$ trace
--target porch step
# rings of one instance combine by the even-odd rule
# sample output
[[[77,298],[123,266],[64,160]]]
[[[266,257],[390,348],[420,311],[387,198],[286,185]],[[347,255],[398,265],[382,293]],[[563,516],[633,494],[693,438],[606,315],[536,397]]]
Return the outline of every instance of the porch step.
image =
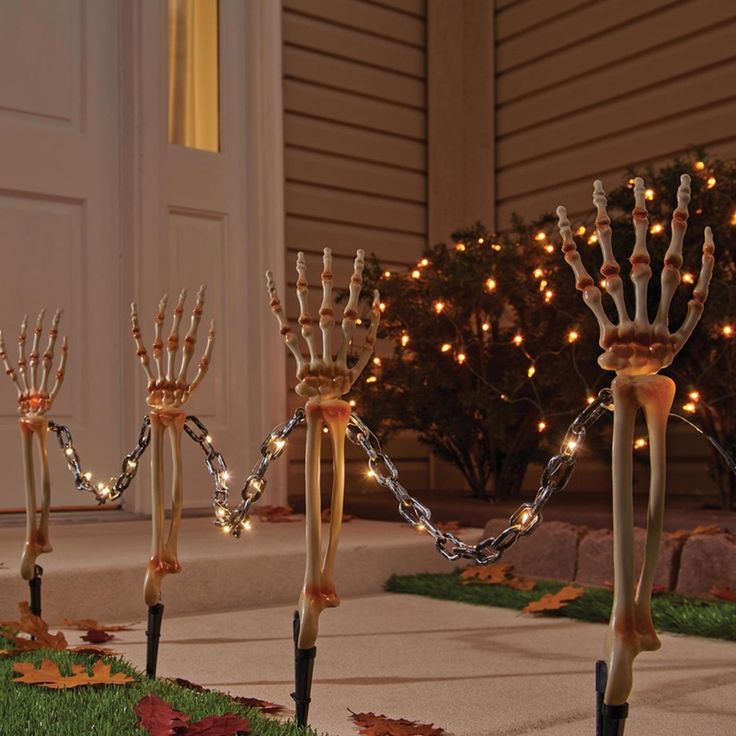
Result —
[[[303,518],[293,523],[271,523],[254,521],[253,530],[235,541],[214,527],[209,517],[183,519],[180,531],[179,557],[183,568],[180,574],[166,577],[162,593],[167,616],[233,610],[296,603],[303,579],[305,556],[305,526]],[[150,520],[52,525],[51,536],[54,552],[38,558],[43,567],[43,617],[51,623],[59,623],[64,618],[95,618],[104,622],[143,619],[146,610],[142,595],[145,566],[150,550]],[[437,553],[430,538],[404,524],[356,519],[344,524],[337,560],[336,580],[339,596],[352,597],[380,593],[389,575],[451,570],[451,565]],[[0,533],[0,620],[15,619],[18,601],[28,600],[28,585],[19,577],[18,566],[24,538],[23,527],[4,527]],[[478,541],[480,529],[463,530],[463,540]]]

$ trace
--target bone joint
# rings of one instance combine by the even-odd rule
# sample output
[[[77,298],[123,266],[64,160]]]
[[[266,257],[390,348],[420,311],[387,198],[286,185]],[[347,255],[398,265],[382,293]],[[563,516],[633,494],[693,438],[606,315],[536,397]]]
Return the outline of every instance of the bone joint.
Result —
[[[284,313],[271,272],[266,273],[270,305],[286,344],[295,359],[298,383],[296,393],[306,398],[306,425],[305,476],[307,557],[304,582],[299,602],[300,624],[298,647],[305,650],[313,647],[317,639],[319,616],[325,608],[339,605],[334,578],[334,568],[342,522],[345,478],[345,434],[351,410],[349,404],[339,398],[348,392],[366,366],[374,349],[380,316],[378,291],[373,291],[372,316],[366,337],[353,366],[348,368],[348,352],[351,347],[356,325],[364,264],[364,251],[357,251],[349,287],[349,297],[342,315],[342,337],[337,353],[333,356],[333,334],[335,326],[335,307],[332,295],[332,251],[325,247],[323,256],[322,285],[322,302],[316,319],[310,311],[306,261],[302,251],[297,256],[297,296],[300,308],[299,323],[309,357],[303,355],[296,335]],[[323,430],[326,426],[330,435],[333,458],[333,478],[329,532],[326,550],[322,551],[320,462]],[[321,355],[315,329],[318,324],[322,336]]]
[[[182,514],[183,494],[181,447],[181,438],[186,417],[182,407],[189,399],[206,374],[210,363],[215,338],[214,321],[210,325],[207,342],[193,380],[188,384],[187,374],[195,348],[198,329],[203,311],[205,287],[200,286],[182,349],[181,361],[177,372],[176,364],[180,343],[180,328],[187,294],[185,290],[180,293],[174,310],[172,324],[166,343],[166,369],[164,370],[163,350],[164,346],[162,335],[167,303],[166,295],[161,300],[154,321],[154,337],[152,348],[155,376],[142,338],[136,303],[131,304],[132,333],[136,344],[137,353],[147,379],[147,401],[151,423],[151,460],[152,530],[151,557],[148,564],[144,587],[144,599],[149,608],[160,601],[163,579],[166,574],[179,572],[181,568],[177,552],[179,528]],[[164,476],[163,466],[165,439],[168,435],[173,469],[171,485],[172,509],[168,535],[164,534],[165,511],[163,494]]]
[[[669,327],[669,309],[674,294],[680,282],[683,242],[687,224],[690,195],[690,176],[682,175],[671,225],[671,238],[661,275],[661,300],[654,321],[650,323],[647,311],[647,293],[652,271],[646,240],[649,221],[646,205],[644,180],[634,179],[634,207],[632,215],[636,241],[630,258],[635,300],[634,318],[629,317],[624,298],[624,285],[613,252],[606,196],[601,181],[594,182],[593,202],[597,210],[596,227],[603,258],[601,273],[618,314],[618,323],[611,322],[602,307],[602,294],[582,262],[574,240],[565,207],[557,208],[563,255],[575,274],[577,287],[596,318],[600,331],[599,345],[606,351],[598,359],[600,367],[617,373],[612,383],[614,399],[614,420],[612,462],[614,552],[614,599],[607,646],[608,674],[605,702],[611,706],[625,703],[632,688],[634,658],[642,651],[656,650],[661,646],[652,623],[651,596],[663,525],[666,472],[666,425],[675,392],[675,383],[669,378],[658,375],[658,371],[669,365],[691,335],[702,313],[714,267],[714,244],[710,228],[705,227],[701,270],[682,325],[673,333]],[[649,435],[650,459],[650,483],[645,558],[634,590],[633,450],[635,417],[643,409]]]
[[[48,424],[45,414],[51,407],[63,383],[68,353],[67,338],[62,339],[61,355],[53,388],[48,392],[48,385],[62,311],[57,310],[53,318],[44,355],[39,354],[45,312],[42,308],[37,318],[33,333],[33,341],[28,363],[25,354],[28,321],[26,316],[22,322],[18,339],[19,355],[17,371],[13,368],[7,355],[3,335],[0,331],[0,355],[7,375],[16,387],[18,400],[19,424],[21,434],[26,514],[26,534],[20,569],[22,577],[30,581],[34,576],[35,566],[38,555],[52,551],[49,534],[49,523],[51,492],[46,440]],[[37,442],[40,464],[40,478],[42,491],[40,518],[37,510],[33,453],[33,437]],[[39,362],[42,373],[39,377]]]

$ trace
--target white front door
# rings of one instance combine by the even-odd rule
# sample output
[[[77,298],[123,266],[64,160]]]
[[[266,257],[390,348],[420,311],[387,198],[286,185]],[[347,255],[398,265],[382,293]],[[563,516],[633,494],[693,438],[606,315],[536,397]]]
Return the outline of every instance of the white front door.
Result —
[[[118,194],[118,24],[116,3],[78,0],[3,0],[0,4],[0,312],[0,323],[12,361],[17,362],[16,338],[23,314],[28,313],[32,326],[39,308],[47,307],[46,328],[55,307],[64,308],[60,332],[69,337],[69,361],[66,379],[50,416],[61,423],[70,424],[85,459],[114,473],[120,461],[120,388]],[[15,387],[0,375],[0,463],[3,469],[0,507],[4,509],[24,507]],[[54,506],[89,506],[93,499],[76,491],[54,438],[49,437]]]

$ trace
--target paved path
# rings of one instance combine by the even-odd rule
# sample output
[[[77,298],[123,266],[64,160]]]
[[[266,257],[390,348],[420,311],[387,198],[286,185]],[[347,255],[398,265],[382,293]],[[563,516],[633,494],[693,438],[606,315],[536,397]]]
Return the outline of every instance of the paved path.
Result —
[[[512,611],[404,595],[386,594],[345,600],[339,609],[326,611],[322,616],[310,723],[333,736],[358,734],[348,719],[347,708],[436,723],[455,736],[593,736],[593,665],[602,648],[605,626],[569,620],[527,617]],[[184,677],[203,685],[290,705],[293,665],[290,631],[292,606],[165,619],[161,645],[159,675]],[[736,733],[736,644],[663,634],[663,650],[639,656],[627,736],[718,736]],[[123,634],[118,648],[141,668],[145,659],[144,625]]]

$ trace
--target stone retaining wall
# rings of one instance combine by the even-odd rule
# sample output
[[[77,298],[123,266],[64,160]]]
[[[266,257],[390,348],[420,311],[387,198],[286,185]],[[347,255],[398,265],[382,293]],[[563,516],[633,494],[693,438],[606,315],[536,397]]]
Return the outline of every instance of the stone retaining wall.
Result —
[[[613,536],[610,529],[591,529],[562,522],[548,521],[541,524],[530,536],[521,539],[503,555],[503,561],[514,566],[515,573],[535,577],[571,581],[594,585],[604,585],[613,581]],[[655,584],[665,590],[705,598],[712,597],[710,591],[715,586],[736,589],[736,536],[725,530],[706,528],[686,532],[664,533],[655,576]],[[637,573],[643,559],[646,533],[643,528],[635,528],[635,562]],[[508,519],[492,519],[485,525],[484,536],[496,535],[507,526]]]

